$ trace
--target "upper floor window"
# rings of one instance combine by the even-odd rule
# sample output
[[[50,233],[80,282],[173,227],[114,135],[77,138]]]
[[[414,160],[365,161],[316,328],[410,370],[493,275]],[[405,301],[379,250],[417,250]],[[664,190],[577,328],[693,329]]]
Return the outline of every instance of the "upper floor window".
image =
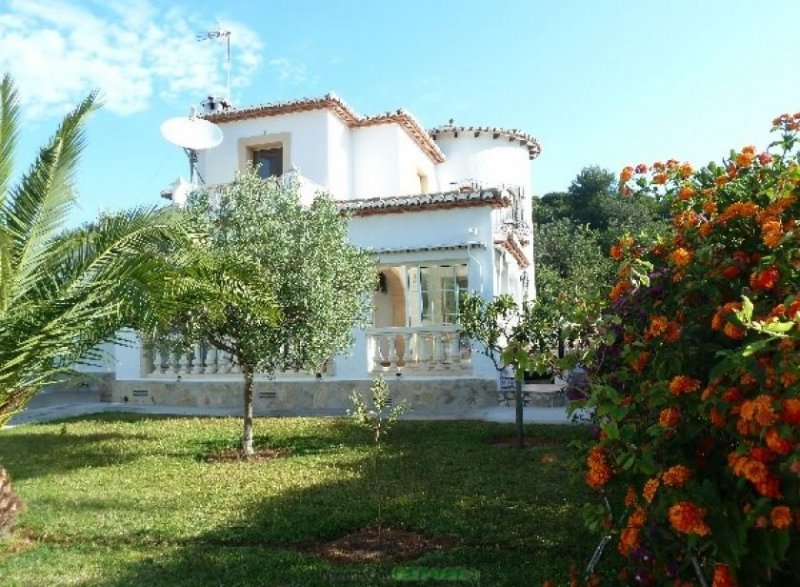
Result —
[[[277,177],[283,174],[283,147],[272,147],[274,148],[254,149],[252,153],[253,166],[258,168],[260,177],[265,180],[270,177]]]

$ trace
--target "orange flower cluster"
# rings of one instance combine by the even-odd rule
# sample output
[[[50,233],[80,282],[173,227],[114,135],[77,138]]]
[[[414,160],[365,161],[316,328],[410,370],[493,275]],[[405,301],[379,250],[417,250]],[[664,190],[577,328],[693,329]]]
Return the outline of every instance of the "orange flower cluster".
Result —
[[[587,458],[587,463],[589,470],[586,477],[586,481],[589,486],[595,489],[600,489],[609,481],[612,475],[612,471],[608,464],[604,453],[602,449],[596,446],[590,452]]]
[[[705,522],[704,517],[706,513],[706,509],[688,501],[681,501],[669,508],[668,515],[669,520],[672,526],[676,531],[687,534],[692,534],[700,536],[707,536],[711,534],[711,530]]]
[[[666,316],[660,315],[656,315],[651,318],[650,324],[648,329],[645,333],[645,340],[649,340],[658,337],[663,336],[664,340],[668,342],[675,342],[680,339],[681,330],[680,325],[676,322],[668,320]]]
[[[692,252],[683,247],[679,247],[672,252],[669,256],[670,260],[678,267],[685,267],[691,262],[692,258]]]
[[[673,407],[669,407],[664,409],[660,412],[659,419],[659,423],[661,426],[666,428],[673,427],[680,421],[681,413],[679,408]]]
[[[678,195],[678,199],[682,201],[686,201],[692,198],[696,195],[696,191],[693,187],[689,186],[683,186],[679,191]]]
[[[728,320],[734,313],[742,309],[742,302],[728,302],[719,308],[712,317],[711,328],[716,331],[722,330],[727,337],[736,340],[741,340],[746,334],[746,329],[742,326]]]
[[[788,529],[792,523],[793,517],[790,508],[786,506],[774,506],[771,512],[770,517],[772,524],[776,529],[781,530]]]
[[[660,485],[660,480],[657,478],[650,478],[645,484],[643,490],[643,496],[647,503],[652,503],[656,493]]]
[[[640,507],[636,507],[629,517],[626,527],[622,530],[618,546],[619,552],[624,556],[629,556],[631,552],[639,546],[640,542],[640,532],[646,521],[646,512]]]
[[[620,182],[625,183],[629,181],[633,177],[634,173],[634,168],[631,166],[627,166],[623,168],[620,174]]]
[[[760,271],[752,274],[750,278],[750,286],[756,291],[767,291],[773,289],[780,278],[780,274],[777,268],[773,266],[770,266]]]
[[[761,427],[767,427],[776,422],[778,418],[773,405],[774,401],[772,397],[768,395],[762,394],[753,399],[745,401],[740,405],[740,417],[742,421],[749,422],[755,422]]]
[[[753,162],[755,158],[755,147],[751,145],[743,148],[741,152],[737,156],[735,160],[737,166],[742,167],[749,167]]]
[[[686,484],[691,477],[692,474],[690,469],[683,465],[676,465],[666,470],[663,475],[662,478],[665,485],[673,487],[681,487]]]
[[[795,131],[800,130],[800,112],[793,114],[783,114],[777,117],[772,121],[773,127],[780,128],[786,131]]]
[[[766,446],[775,453],[781,455],[787,455],[794,449],[795,443],[782,437],[774,427],[768,429],[765,438]]]
[[[770,474],[767,465],[762,461],[767,455],[757,453],[750,456],[745,456],[735,453],[731,453],[728,457],[728,463],[734,474],[739,477],[747,479],[755,488],[757,492],[764,496],[768,497],[777,498],[781,496],[780,485],[778,479]],[[761,460],[753,457],[759,457]]]
[[[739,217],[743,218],[754,217],[759,213],[760,209],[754,202],[734,202],[723,211],[716,220],[717,223],[724,224],[731,220]]]
[[[621,260],[623,257],[625,252],[631,248],[635,243],[635,238],[628,236],[619,239],[617,243],[616,243],[610,247],[610,255],[613,259],[617,260]]]
[[[673,377],[669,384],[669,391],[674,395],[684,394],[699,390],[701,382],[685,375],[678,375]]]
[[[796,398],[787,398],[782,401],[781,419],[787,423],[795,425],[800,425],[800,399]]]
[[[631,283],[625,280],[618,282],[613,286],[609,296],[612,301],[615,301],[632,288]]]
[[[633,370],[638,373],[642,373],[647,365],[651,357],[651,352],[644,351],[639,353],[636,358],[633,362],[632,366]]]
[[[712,582],[712,587],[737,587],[738,585],[732,576],[728,565],[719,564],[715,566]]]

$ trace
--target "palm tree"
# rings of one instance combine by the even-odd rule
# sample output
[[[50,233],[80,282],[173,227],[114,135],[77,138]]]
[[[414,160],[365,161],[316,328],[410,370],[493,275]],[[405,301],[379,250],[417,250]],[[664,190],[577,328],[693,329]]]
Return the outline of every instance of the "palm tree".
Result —
[[[64,118],[56,132],[18,183],[11,186],[12,160],[19,131],[17,93],[13,82],[7,74],[0,85],[0,427],[42,387],[59,380],[77,364],[98,359],[97,344],[115,339],[115,334],[121,327],[146,325],[169,313],[175,275],[157,252],[171,246],[182,233],[180,216],[171,208],[138,209],[104,216],[92,224],[66,231],[67,217],[75,205],[74,173],[85,142],[84,129],[87,117],[96,109],[96,95],[92,93]]]

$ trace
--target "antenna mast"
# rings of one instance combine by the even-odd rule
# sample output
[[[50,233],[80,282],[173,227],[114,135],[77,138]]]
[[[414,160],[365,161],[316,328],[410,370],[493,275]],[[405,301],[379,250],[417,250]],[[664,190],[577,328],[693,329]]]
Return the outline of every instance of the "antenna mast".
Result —
[[[226,42],[226,60],[227,86],[226,101],[230,104],[231,96],[231,30],[223,30],[221,27],[214,31],[209,31],[197,34],[196,39],[200,41],[225,38]]]

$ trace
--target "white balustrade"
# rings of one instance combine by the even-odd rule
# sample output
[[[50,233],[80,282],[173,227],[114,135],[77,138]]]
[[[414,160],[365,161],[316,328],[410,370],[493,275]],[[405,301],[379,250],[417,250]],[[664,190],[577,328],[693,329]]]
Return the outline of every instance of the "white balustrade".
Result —
[[[391,372],[445,376],[460,372],[465,374],[471,372],[471,360],[469,352],[462,352],[461,335],[457,326],[429,326],[412,328],[398,327],[367,329],[368,350],[371,361],[371,372]]]
[[[171,348],[167,346],[159,348],[159,345],[144,345],[142,351],[143,366],[146,376],[155,378],[196,377],[203,377],[211,375],[241,375],[241,369],[232,354],[205,343],[198,343],[190,348],[180,349]],[[274,374],[283,376],[287,375],[305,377],[314,377],[316,373],[300,370],[281,371]],[[323,374],[332,374],[332,364],[328,361],[323,370]],[[390,351],[387,337],[386,353],[397,351]]]

